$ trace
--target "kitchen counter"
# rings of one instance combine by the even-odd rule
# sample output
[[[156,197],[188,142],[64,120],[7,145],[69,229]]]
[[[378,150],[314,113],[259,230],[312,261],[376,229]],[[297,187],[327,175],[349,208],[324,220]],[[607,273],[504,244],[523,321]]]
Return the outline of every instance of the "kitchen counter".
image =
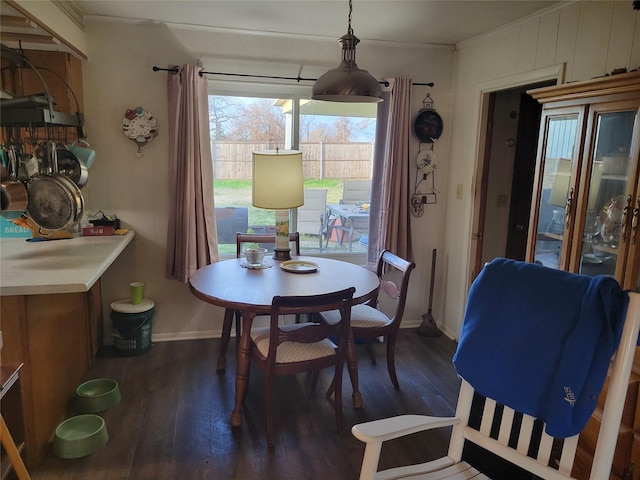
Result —
[[[64,418],[71,398],[102,343],[103,327],[102,276],[133,239],[136,234],[130,230],[126,235],[75,237],[69,239],[51,240],[33,242],[22,239],[3,239],[0,243],[0,313],[4,343],[2,354],[2,363],[24,364],[20,375],[25,429],[25,458],[28,468],[35,468],[45,454],[56,427]]]
[[[126,235],[74,237],[69,239],[38,241],[27,241],[23,239],[3,239],[0,243],[0,296],[52,294],[82,292],[88,292],[134,237],[136,232],[129,230]]]

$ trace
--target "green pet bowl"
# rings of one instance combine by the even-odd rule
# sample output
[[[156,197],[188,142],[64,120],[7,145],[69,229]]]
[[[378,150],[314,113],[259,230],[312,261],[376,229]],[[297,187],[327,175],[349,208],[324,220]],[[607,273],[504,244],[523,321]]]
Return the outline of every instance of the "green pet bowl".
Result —
[[[93,453],[106,444],[108,440],[108,434],[105,423],[101,416],[87,414],[72,417],[59,424],[56,429],[53,444],[53,452],[56,456],[67,459],[84,457]]]
[[[108,409],[119,403],[121,398],[118,384],[115,380],[106,378],[101,378],[88,381],[78,386],[76,390],[75,405],[77,409],[80,413],[94,413],[103,411]]]

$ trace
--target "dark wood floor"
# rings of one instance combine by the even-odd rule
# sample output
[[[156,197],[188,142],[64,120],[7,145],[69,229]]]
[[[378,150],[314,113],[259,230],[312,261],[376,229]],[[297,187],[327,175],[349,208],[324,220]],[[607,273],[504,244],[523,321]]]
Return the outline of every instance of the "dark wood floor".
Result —
[[[92,455],[81,459],[59,459],[48,452],[40,466],[31,472],[33,480],[200,479],[327,479],[338,480],[357,479],[364,449],[364,445],[351,435],[350,427],[356,423],[398,414],[415,413],[434,415],[453,415],[460,382],[451,364],[455,343],[443,336],[436,338],[422,337],[408,329],[401,331],[397,347],[397,367],[401,390],[395,391],[386,372],[385,345],[375,344],[378,362],[375,366],[370,363],[363,346],[358,345],[360,383],[364,401],[364,409],[354,410],[351,403],[351,389],[346,374],[344,394],[345,431],[337,432],[331,403],[323,397],[332,376],[329,369],[323,372],[316,390],[311,393],[307,376],[277,377],[275,392],[277,401],[276,426],[276,448],[268,450],[263,418],[263,387],[261,371],[253,369],[241,428],[233,429],[228,425],[233,405],[235,362],[235,343],[232,339],[226,374],[216,374],[215,367],[219,343],[217,339],[156,343],[148,353],[134,357],[115,357],[101,354],[95,360],[85,379],[107,377],[119,381],[122,399],[119,405],[101,414],[105,420],[110,437],[107,445]],[[425,460],[429,457],[446,453],[449,430],[414,435],[406,439],[390,441],[384,449],[381,463],[383,467]],[[71,407],[68,416],[76,414]]]

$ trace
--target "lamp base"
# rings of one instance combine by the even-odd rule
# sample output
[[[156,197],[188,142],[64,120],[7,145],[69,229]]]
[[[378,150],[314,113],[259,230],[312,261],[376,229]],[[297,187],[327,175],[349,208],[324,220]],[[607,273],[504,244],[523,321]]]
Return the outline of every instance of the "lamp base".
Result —
[[[289,260],[292,258],[290,253],[291,249],[290,248],[284,249],[278,248],[274,248],[274,252],[273,259],[277,261],[284,260]]]

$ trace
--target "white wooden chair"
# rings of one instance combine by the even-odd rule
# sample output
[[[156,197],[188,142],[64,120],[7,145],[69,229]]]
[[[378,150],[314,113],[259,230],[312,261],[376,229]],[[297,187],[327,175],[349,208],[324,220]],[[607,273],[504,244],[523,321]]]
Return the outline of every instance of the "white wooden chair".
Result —
[[[409,478],[414,480],[474,479],[478,480],[490,478],[463,460],[463,448],[466,442],[471,442],[540,478],[553,480],[570,479],[578,442],[579,433],[564,439],[553,438],[540,427],[540,420],[518,412],[493,399],[486,398],[482,407],[479,427],[470,425],[471,407],[478,395],[470,384],[463,378],[455,417],[445,418],[417,415],[403,415],[355,425],[352,429],[354,436],[366,443],[366,447],[360,476],[360,480]],[[590,480],[609,479],[619,429],[640,326],[640,293],[629,292],[629,302],[621,338],[614,361],[609,371],[611,375],[602,416],[602,421],[591,469]],[[419,432],[442,427],[453,427],[447,456],[420,464],[408,466],[401,466],[377,472],[383,442]],[[490,308],[499,309],[500,303],[492,303]],[[538,301],[545,300],[538,296]]]

